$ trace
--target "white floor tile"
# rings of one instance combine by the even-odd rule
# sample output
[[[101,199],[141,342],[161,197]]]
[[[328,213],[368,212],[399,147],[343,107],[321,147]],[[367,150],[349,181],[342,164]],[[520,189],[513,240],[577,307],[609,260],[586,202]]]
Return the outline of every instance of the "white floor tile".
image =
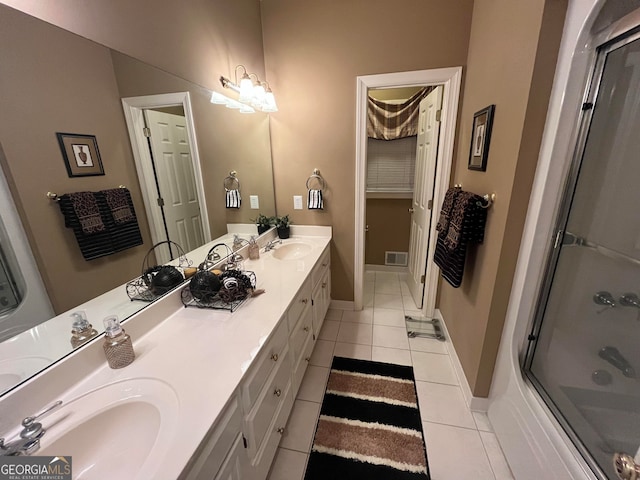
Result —
[[[374,293],[374,307],[395,309],[404,310],[404,308],[401,295],[396,295],[380,293]]]
[[[416,380],[454,385],[458,385],[459,383],[451,362],[449,356],[435,353],[419,352],[411,352],[413,362],[413,366]],[[474,422],[473,428],[476,427]]]
[[[341,322],[336,341],[340,342],[347,343],[353,343],[367,345],[372,345],[372,324]]]
[[[408,286],[406,282],[407,281],[400,281],[400,283],[401,291],[402,295],[409,295],[411,294]]]
[[[475,423],[471,414],[467,407],[460,387],[429,382],[417,381],[416,386],[421,417],[423,421],[438,423],[462,427],[476,430]]]
[[[396,272],[380,271],[376,271],[376,283],[378,284],[384,282],[390,282],[394,281],[399,283],[399,274]]]
[[[335,342],[326,340],[318,339],[313,351],[310,361],[310,365],[320,366],[325,367],[330,367],[331,365],[335,343]]]
[[[329,320],[340,321],[342,317],[344,311],[339,309],[328,309],[327,313],[325,317],[325,320]]]
[[[340,326],[340,322],[331,320],[325,320],[319,334],[319,339],[334,341],[336,340]]]
[[[364,292],[363,295],[363,307],[373,307],[374,305],[374,294],[372,293]]]
[[[404,310],[405,315],[410,316],[414,318],[422,318],[423,316],[423,314],[421,310],[411,309],[409,309],[405,307]]]
[[[411,366],[412,362],[411,355],[409,350],[405,350],[373,346],[372,349],[372,360],[381,362],[390,363],[401,365],[406,365]]]
[[[496,480],[513,480],[513,476],[495,434],[493,433],[481,431],[480,436],[482,441]]]
[[[304,400],[321,403],[324,395],[329,372],[329,368],[310,365],[304,375],[297,397],[300,400]]]
[[[419,310],[412,296],[403,294],[402,297],[404,308],[404,309],[409,310]]]
[[[376,276],[376,272],[374,271],[365,271],[364,278],[364,282],[366,283],[370,283],[375,282]]]
[[[278,448],[277,452],[268,477],[268,480],[302,480],[305,471],[308,455],[304,453],[282,448]]]
[[[374,313],[373,308],[369,307],[359,311],[344,311],[342,318],[342,322],[351,322],[358,323],[373,324],[373,319]]]
[[[377,325],[384,325],[389,326],[400,327],[405,328],[405,323],[404,312],[400,310],[395,309],[377,308],[373,308],[373,323]]]
[[[365,345],[350,343],[345,343],[337,342],[335,346],[334,352],[334,356],[338,357],[353,358],[367,360],[372,360],[372,349],[370,345]]]
[[[320,409],[320,403],[306,401],[300,400],[296,400],[286,426],[285,431],[280,442],[280,447],[298,451],[305,453],[309,453],[315,432],[315,428]]]
[[[373,345],[390,348],[402,349],[409,350],[409,344],[406,330],[405,328],[380,325],[373,325]]]
[[[400,284],[397,279],[393,280],[394,281],[389,280],[381,281],[377,280],[375,284],[375,293],[382,293],[398,295],[402,295]]]
[[[489,432],[493,432],[493,429],[489,419],[486,413],[482,412],[472,412],[477,428],[480,431]]]
[[[432,479],[446,480],[453,479],[494,480],[494,476],[486,454],[478,431],[446,425],[423,422],[427,455]]]
[[[375,287],[375,283],[373,282],[365,282],[363,285],[363,293],[374,293]]]
[[[413,351],[432,352],[430,353],[448,354],[446,342],[435,339],[424,337],[415,337],[409,339],[410,349]]]

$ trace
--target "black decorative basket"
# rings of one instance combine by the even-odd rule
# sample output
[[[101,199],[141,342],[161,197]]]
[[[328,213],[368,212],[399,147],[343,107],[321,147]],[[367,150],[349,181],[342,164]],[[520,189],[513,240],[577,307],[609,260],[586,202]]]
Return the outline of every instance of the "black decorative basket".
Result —
[[[157,243],[148,251],[143,260],[141,276],[125,284],[128,297],[132,300],[150,302],[162,296],[184,282],[184,278],[183,269],[191,266],[192,262],[188,260],[184,251],[181,246],[172,241],[163,241]],[[173,258],[173,253],[172,248],[175,248],[178,258],[178,266],[168,265],[150,265],[151,253],[163,245],[167,245]]]
[[[182,302],[185,307],[191,307],[234,311],[245,302],[250,295],[252,290],[256,288],[256,277],[255,273],[251,271],[227,270],[218,276],[219,281],[219,288],[216,292],[204,286],[200,287],[191,285],[191,283],[182,290],[181,295]]]

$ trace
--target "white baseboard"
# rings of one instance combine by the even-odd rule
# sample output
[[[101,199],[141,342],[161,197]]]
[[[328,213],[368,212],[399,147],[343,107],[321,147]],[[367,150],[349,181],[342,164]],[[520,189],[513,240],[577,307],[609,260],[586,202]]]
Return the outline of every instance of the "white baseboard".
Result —
[[[353,301],[348,301],[334,300],[332,299],[330,303],[330,308],[333,309],[352,311],[355,309]]]
[[[365,271],[378,271],[382,272],[401,273],[408,273],[408,267],[404,266],[377,265],[371,264],[365,264]]]
[[[488,412],[489,403],[489,399],[482,397],[474,397],[458,356],[446,326],[444,319],[440,310],[436,308],[434,317],[439,319],[447,339],[446,346],[453,364],[454,370],[458,379],[465,401],[471,411],[484,412]]]

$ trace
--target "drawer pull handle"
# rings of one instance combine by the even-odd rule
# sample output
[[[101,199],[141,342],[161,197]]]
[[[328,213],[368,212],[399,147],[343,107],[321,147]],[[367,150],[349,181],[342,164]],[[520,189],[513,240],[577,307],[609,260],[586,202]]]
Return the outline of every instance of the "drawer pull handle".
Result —
[[[307,298],[303,298],[302,300],[301,298],[301,303],[306,304],[308,303],[308,299]]]
[[[282,392],[281,393],[281,389],[275,389],[273,393],[276,397],[280,397]]]
[[[325,287],[326,289],[327,283],[327,282],[323,282],[322,285],[323,290]]]
[[[284,427],[280,427],[276,429],[277,433],[282,434],[284,433],[285,429]]]
[[[310,362],[310,357],[305,357],[305,361],[308,362]]]
[[[322,267],[325,267],[329,264],[326,263],[322,263]]]
[[[277,353],[273,353],[275,354],[272,354],[270,358],[275,362],[277,362],[279,358],[279,357]]]
[[[307,326],[306,326],[302,329],[306,332],[309,332],[310,328]]]

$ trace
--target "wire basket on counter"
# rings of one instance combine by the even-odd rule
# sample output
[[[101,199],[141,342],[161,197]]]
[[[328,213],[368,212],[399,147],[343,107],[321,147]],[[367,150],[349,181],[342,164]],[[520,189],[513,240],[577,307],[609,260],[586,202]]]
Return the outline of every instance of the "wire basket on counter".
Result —
[[[188,285],[182,290],[181,295],[182,302],[185,307],[192,307],[234,311],[247,300],[256,286],[256,276],[254,272],[230,269],[218,275],[208,271],[200,271],[194,275]]]
[[[160,297],[184,282],[185,279],[183,271],[186,268],[191,266],[192,262],[188,260],[182,247],[173,241],[167,240],[158,243],[151,247],[145,256],[142,263],[142,275],[131,281],[126,284],[126,289],[128,297],[132,300],[150,302]],[[178,255],[178,266],[168,265],[151,265],[151,255],[156,249],[164,244],[168,246],[171,257],[174,257],[173,247]]]

